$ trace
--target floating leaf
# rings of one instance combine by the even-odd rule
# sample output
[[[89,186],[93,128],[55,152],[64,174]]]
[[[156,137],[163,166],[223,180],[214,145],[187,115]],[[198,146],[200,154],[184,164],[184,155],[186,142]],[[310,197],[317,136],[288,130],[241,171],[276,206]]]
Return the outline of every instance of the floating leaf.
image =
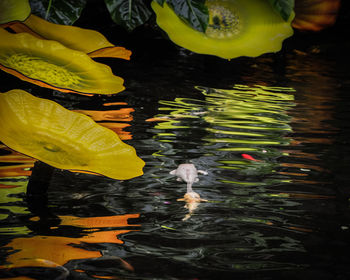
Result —
[[[1,28],[0,29],[0,68],[5,71],[20,78],[21,79],[35,84],[65,92],[72,92],[84,94],[113,94],[124,90],[123,79],[114,75],[108,66],[94,61],[85,53],[67,48],[58,42],[49,40],[42,40],[26,33],[12,34]]]
[[[0,93],[0,141],[12,149],[42,161],[57,168],[88,171],[101,174],[114,179],[129,179],[143,174],[142,169],[145,163],[137,156],[134,148],[122,142],[114,132],[97,124],[90,118],[82,114],[70,111],[52,101],[35,97],[22,90],[13,90],[6,93]]]
[[[281,49],[283,40],[294,34],[290,24],[294,15],[292,14],[287,23],[276,13],[267,1],[255,0],[239,0],[235,1],[213,0],[207,0],[206,4],[209,10],[209,25],[204,33],[194,29],[179,18],[166,2],[163,7],[155,1],[152,2],[152,7],[157,16],[157,23],[168,35],[171,40],[175,43],[194,52],[213,55],[229,59],[241,56],[250,56],[254,57],[269,52],[276,52]]]
[[[109,12],[113,21],[131,31],[138,26],[144,24],[150,17],[152,13],[144,0],[105,0],[106,5]]]
[[[31,11],[31,9],[28,1],[26,0],[1,0],[0,3],[0,24],[4,24],[15,21],[23,21],[30,15]]]
[[[80,16],[82,11],[86,4],[86,0],[67,0],[63,1],[43,0],[29,0],[32,8],[32,12],[37,15],[50,21],[59,24],[72,25]]]
[[[109,42],[102,34],[94,30],[86,29],[78,27],[51,23],[41,18],[34,15],[32,15],[24,22],[17,22],[9,27],[16,32],[27,32],[41,39],[55,40],[59,42],[68,48],[69,48],[87,53],[91,57],[109,57],[120,58],[129,60],[132,52],[122,47],[118,47]]]

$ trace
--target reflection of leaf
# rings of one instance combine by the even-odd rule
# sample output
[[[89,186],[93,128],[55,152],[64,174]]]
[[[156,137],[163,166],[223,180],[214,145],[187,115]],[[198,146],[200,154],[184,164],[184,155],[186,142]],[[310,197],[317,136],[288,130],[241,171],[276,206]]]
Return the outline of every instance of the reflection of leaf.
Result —
[[[152,13],[144,0],[105,0],[105,2],[112,18],[116,23],[124,27],[129,30],[132,30],[138,26],[144,24],[150,17]]]
[[[268,0],[273,7],[282,17],[285,21],[289,21],[288,20],[293,11],[294,5],[294,0]]]
[[[24,227],[1,227],[0,230],[0,236],[1,234],[8,235],[26,235],[30,233],[31,232],[27,227],[23,226]],[[27,214],[30,212],[26,211],[28,212],[17,212],[23,214]],[[15,213],[17,213],[16,211]]]
[[[116,227],[123,227],[130,226],[128,223],[128,219],[133,218],[139,218],[140,214],[124,214],[126,215],[116,216],[94,217],[86,217],[84,218],[72,216],[60,216],[61,221],[60,225],[68,225],[87,228],[93,228]],[[134,225],[134,224],[131,226],[141,226],[139,225]]]
[[[123,79],[114,75],[108,66],[94,61],[84,53],[70,49],[57,42],[49,40],[42,40],[26,33],[12,34],[1,28],[0,29],[0,68],[5,71],[18,77],[23,80],[42,86],[59,90],[65,92],[73,92],[85,94],[97,93],[100,94],[113,94],[124,90]]]
[[[0,178],[3,177],[12,177],[25,176],[29,176],[31,175],[31,171],[30,168],[33,167],[33,163],[30,163],[26,164],[22,164],[6,166],[0,166]],[[1,185],[0,183],[0,187],[1,189]]]
[[[25,192],[26,190],[27,182],[25,181],[19,181],[15,182],[9,182],[16,186],[17,187],[9,188],[1,188],[0,191],[0,203],[1,204],[12,202],[22,201],[22,198],[19,198],[18,195]],[[3,207],[0,205],[0,209]]]
[[[55,167],[63,169],[71,169],[95,172],[116,179],[129,179],[143,174],[142,169],[145,163],[137,156],[134,148],[122,142],[114,132],[97,124],[90,118],[82,114],[70,111],[50,100],[37,98],[22,90],[13,90],[6,93],[0,93],[0,141],[15,150],[40,160]]]
[[[64,24],[71,25],[79,18],[82,11],[86,4],[86,0],[75,0],[55,1],[51,1],[51,5],[48,11],[50,0],[30,0],[31,7],[33,13],[40,16],[44,18],[48,15],[47,19],[52,22],[60,24]]]
[[[295,9],[296,16],[293,22],[293,27],[301,30],[318,31],[331,26],[335,23],[341,4],[341,0],[325,0],[321,1],[307,0],[305,1],[296,1],[294,11]]]
[[[138,218],[140,214],[128,214],[119,216],[96,217],[82,218],[70,216],[61,216],[62,221],[61,225],[67,225],[87,228],[93,232],[81,237],[77,238],[58,236],[42,236],[38,235],[30,238],[15,238],[5,247],[12,247],[14,252],[14,253],[8,256],[6,260],[11,268],[21,266],[20,260],[27,259],[44,259],[52,261],[59,265],[63,265],[69,261],[79,259],[97,258],[102,256],[99,251],[92,251],[70,245],[78,245],[82,243],[106,243],[123,244],[122,240],[118,239],[118,235],[127,233],[134,230],[125,229],[123,230],[93,231],[98,229],[96,228],[113,227],[121,227],[130,226],[127,220],[130,218]],[[131,225],[135,227],[140,225]]]
[[[103,111],[91,110],[75,110],[75,112],[81,113],[87,115],[93,119],[95,121],[132,121],[133,119],[131,112],[132,112],[136,111],[132,108],[121,108],[123,109],[115,110],[107,110]]]
[[[124,122],[131,122],[133,119],[131,112],[135,112],[133,108],[122,108],[118,110],[105,110],[101,111],[89,110],[74,110],[77,112],[87,115],[97,122],[101,125],[110,129],[117,133],[121,140],[129,140],[133,138],[130,132],[124,131],[124,127],[125,128],[130,126],[130,124]],[[108,121],[106,122],[100,122],[102,121]],[[122,121],[123,123],[119,123]]]
[[[205,0],[168,0],[167,2],[173,9],[176,14],[182,19],[195,29],[204,33],[208,24],[209,18],[209,14],[208,9],[205,4]]]

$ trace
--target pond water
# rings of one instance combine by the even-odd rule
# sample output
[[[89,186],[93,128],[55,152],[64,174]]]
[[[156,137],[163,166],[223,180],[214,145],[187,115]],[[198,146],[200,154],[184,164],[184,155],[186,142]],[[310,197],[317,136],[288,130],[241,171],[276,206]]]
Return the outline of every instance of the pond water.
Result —
[[[106,60],[116,74],[124,78],[127,90],[115,96],[103,97],[98,96],[90,97],[71,95],[34,87],[1,72],[1,80],[5,79],[8,89],[19,87],[32,90],[35,95],[52,99],[69,109],[83,111],[100,123],[116,131],[125,142],[135,147],[139,156],[146,162],[143,176],[125,181],[119,181],[99,176],[60,170],[49,170],[39,165],[32,170],[33,160],[1,146],[0,165],[0,276],[9,279],[349,279],[350,243],[349,178],[348,166],[349,146],[349,104],[350,76],[344,47],[338,54],[337,43],[298,48],[291,43],[284,53],[263,56],[255,59],[242,58],[229,62],[216,58],[197,55],[184,51],[156,36],[147,46],[131,43],[125,45],[134,51],[134,58],[130,62]],[[186,192],[186,185],[168,173],[182,163],[193,163],[199,169],[207,171],[207,175],[199,174],[199,180],[192,187],[206,202],[200,202],[190,214],[184,201],[179,201]],[[46,195],[33,200],[25,198],[31,172],[42,179],[41,183],[49,188]],[[4,269],[5,264],[12,264],[12,268]]]

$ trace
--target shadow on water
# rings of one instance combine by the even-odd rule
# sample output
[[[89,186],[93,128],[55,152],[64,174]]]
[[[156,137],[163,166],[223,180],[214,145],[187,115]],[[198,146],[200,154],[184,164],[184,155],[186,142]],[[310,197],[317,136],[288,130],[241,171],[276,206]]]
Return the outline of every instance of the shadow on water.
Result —
[[[321,54],[288,51],[284,54],[268,55],[255,59],[242,58],[231,62],[192,54],[171,47],[159,54],[157,48],[148,56],[136,50],[135,60],[130,62],[108,62],[126,81],[127,90],[117,96],[89,98],[36,89],[34,94],[55,100],[68,108],[88,114],[96,121],[114,130],[126,142],[133,146],[146,163],[143,176],[126,181],[118,181],[99,176],[54,169],[47,171],[40,164],[34,168],[34,160],[10,150],[4,146],[0,146],[0,276],[7,278],[24,276],[34,279],[233,279],[348,279],[350,273],[348,268],[349,252],[349,175],[346,167],[348,154],[348,107],[349,75],[343,63]],[[185,161],[194,163],[198,169],[206,170],[209,175],[201,175],[193,187],[207,202],[200,203],[188,220],[182,220],[188,212],[183,201],[176,201],[186,193],[186,184],[177,181],[169,172]],[[25,193],[30,178],[32,184],[42,184],[43,188],[48,187],[47,196],[39,194],[33,198],[27,197]],[[5,76],[11,84],[16,82]]]

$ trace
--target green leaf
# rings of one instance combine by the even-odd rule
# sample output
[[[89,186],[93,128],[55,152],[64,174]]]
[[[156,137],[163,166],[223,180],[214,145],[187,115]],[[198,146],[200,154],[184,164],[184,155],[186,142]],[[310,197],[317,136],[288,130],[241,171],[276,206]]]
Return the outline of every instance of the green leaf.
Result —
[[[155,0],[159,5],[163,7],[164,3],[168,0]]]
[[[86,0],[67,0],[63,1],[55,0],[30,0],[30,4],[32,9],[32,13],[54,23],[68,25],[72,25],[80,16],[82,11],[86,4]]]
[[[167,0],[167,2],[173,9],[176,14],[183,20],[189,24],[195,29],[201,32],[205,32],[208,24],[209,18],[209,13],[208,9],[205,4],[205,0]]]
[[[147,5],[147,1],[141,0],[105,0],[106,4],[113,21],[131,31],[138,26],[144,24],[150,17],[152,13],[149,6]]]
[[[294,0],[268,0],[273,7],[281,16],[287,22],[290,16],[293,11],[294,7]]]

